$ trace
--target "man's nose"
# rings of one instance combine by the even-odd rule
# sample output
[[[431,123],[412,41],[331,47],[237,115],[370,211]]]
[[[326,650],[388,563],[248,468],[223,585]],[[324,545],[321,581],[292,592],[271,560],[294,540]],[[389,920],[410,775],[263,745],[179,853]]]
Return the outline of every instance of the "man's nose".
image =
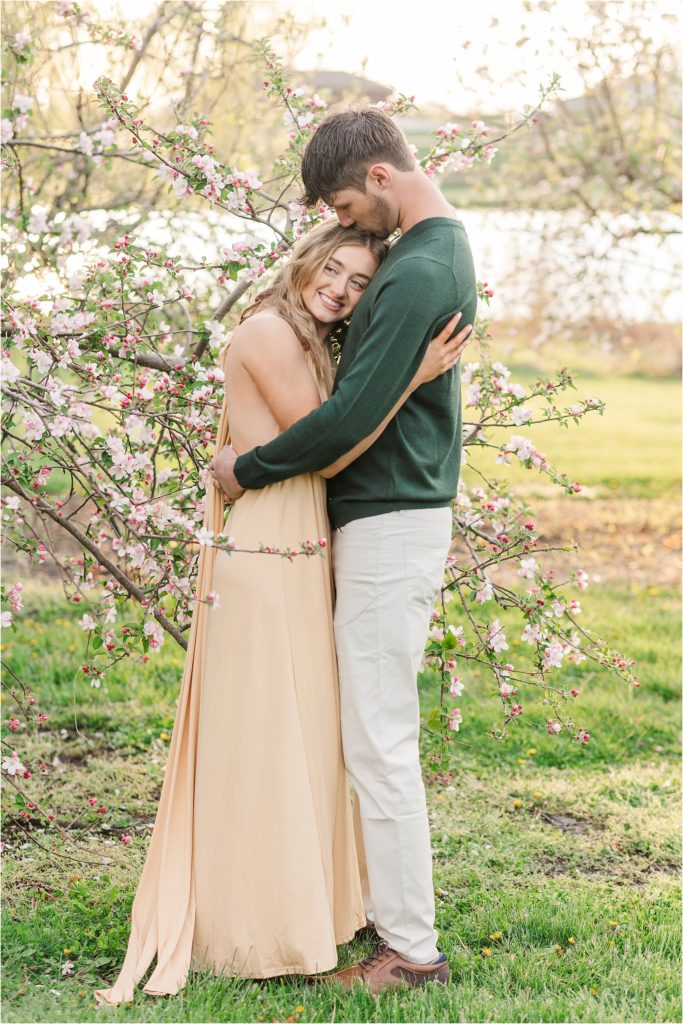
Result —
[[[353,218],[349,214],[345,213],[338,213],[337,215],[339,223],[342,227],[347,228],[353,226],[354,222]]]

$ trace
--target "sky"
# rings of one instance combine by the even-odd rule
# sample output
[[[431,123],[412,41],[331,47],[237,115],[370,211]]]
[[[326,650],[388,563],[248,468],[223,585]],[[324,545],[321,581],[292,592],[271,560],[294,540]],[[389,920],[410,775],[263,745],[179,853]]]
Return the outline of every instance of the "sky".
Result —
[[[359,72],[400,92],[416,96],[417,106],[436,101],[454,110],[480,105],[487,109],[520,108],[527,102],[535,102],[539,82],[547,80],[555,69],[562,72],[568,90],[576,91],[581,84],[576,72],[555,54],[547,38],[565,36],[568,30],[584,32],[586,4],[581,0],[556,0],[546,5],[550,10],[525,11],[522,0],[421,0],[417,3],[388,0],[349,0],[342,4],[322,4],[309,0],[292,0],[287,6],[304,18],[325,17],[326,27],[313,32],[297,58],[298,67],[322,67]],[[521,60],[516,41],[529,35],[533,56]],[[470,94],[464,97],[459,77],[467,82]],[[482,67],[493,77],[493,82],[488,81]]]
[[[457,112],[517,112],[537,99],[539,85],[546,82],[554,71],[561,75],[565,98],[581,92],[581,79],[573,62],[560,52],[568,35],[585,36],[589,30],[588,12],[591,0],[259,0],[253,5],[265,14],[290,10],[302,22],[325,19],[325,26],[313,30],[295,58],[297,68],[339,70],[363,75],[416,98],[418,107],[435,102]],[[103,12],[119,10],[125,19],[146,18],[159,0],[85,0]],[[661,25],[661,15],[669,12],[678,16],[676,0],[648,0],[652,13],[652,32],[672,32],[672,23]],[[618,36],[629,6],[628,0],[603,0],[615,32]],[[227,0],[207,0],[218,5]]]

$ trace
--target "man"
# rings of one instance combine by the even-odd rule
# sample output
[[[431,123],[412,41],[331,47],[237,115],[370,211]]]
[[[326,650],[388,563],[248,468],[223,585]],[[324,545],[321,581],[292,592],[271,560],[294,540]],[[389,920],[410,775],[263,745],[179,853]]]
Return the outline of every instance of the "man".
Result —
[[[358,795],[369,884],[366,912],[384,943],[375,954],[353,967],[329,977],[347,986],[357,978],[376,992],[393,984],[448,980],[450,968],[436,946],[430,836],[418,750],[419,710],[416,681],[435,597],[439,590],[451,538],[451,501],[456,493],[461,454],[460,372],[458,366],[414,392],[372,447],[327,484],[336,587],[335,631],[339,666],[342,735],[346,767]],[[308,206],[322,200],[334,208],[342,226],[354,225],[386,239],[399,228],[401,233],[355,311],[344,345],[332,398],[273,441],[237,458],[233,449],[225,448],[215,460],[214,477],[229,497],[328,466],[376,428],[408,385],[432,336],[457,311],[462,311],[460,326],[475,320],[476,284],[469,243],[452,207],[417,165],[403,133],[386,114],[370,109],[332,114],[320,125],[303,154],[302,173]]]

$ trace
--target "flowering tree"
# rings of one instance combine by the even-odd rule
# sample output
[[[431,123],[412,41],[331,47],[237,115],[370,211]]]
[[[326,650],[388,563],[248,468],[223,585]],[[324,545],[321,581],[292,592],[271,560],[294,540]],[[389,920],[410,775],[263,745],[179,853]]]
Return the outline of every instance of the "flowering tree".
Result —
[[[680,278],[681,132],[680,16],[672,4],[624,0],[618,5],[599,3],[577,4],[560,29],[563,14],[555,3],[521,4],[519,32],[511,36],[508,20],[493,18],[488,31],[471,46],[492,86],[500,81],[501,50],[513,54],[516,78],[535,65],[540,39],[549,40],[551,60],[575,78],[531,136],[512,142],[503,153],[504,172],[479,174],[469,197],[471,204],[492,203],[513,215],[524,255],[513,268],[514,286],[526,299],[528,327],[536,343],[568,336],[573,345],[579,339],[602,342],[607,348],[632,343],[634,320],[667,318],[658,311],[677,290]],[[460,71],[459,83],[465,94],[471,86]],[[652,310],[644,316],[633,309]]]
[[[169,636],[184,649],[195,602],[215,605],[216,594],[195,594],[193,585],[202,544],[239,551],[239,538],[206,529],[207,465],[215,446],[224,379],[217,352],[251,288],[276,267],[297,237],[331,213],[323,206],[309,212],[297,202],[299,165],[304,145],[325,113],[326,101],[291,86],[267,39],[232,34],[246,82],[257,73],[267,111],[278,111],[282,148],[268,167],[228,160],[212,140],[210,119],[195,101],[208,96],[181,63],[202,47],[204,86],[221,73],[229,10],[205,11],[201,4],[161,6],[139,38],[97,20],[72,2],[57,2],[46,15],[48,33],[40,48],[26,23],[10,25],[2,120],[6,249],[2,368],[3,489],[2,516],[6,541],[36,567],[50,561],[60,572],[68,601],[80,605],[87,646],[81,667],[83,680],[99,687],[111,666],[125,659],[147,661]],[[456,703],[463,691],[462,665],[484,664],[496,685],[502,719],[491,732],[500,738],[523,713],[524,692],[542,691],[542,718],[533,709],[524,720],[587,743],[588,733],[567,708],[579,692],[562,686],[562,664],[590,658],[636,685],[631,664],[578,624],[579,602],[571,593],[588,585],[580,568],[563,579],[544,565],[532,513],[504,482],[481,474],[477,487],[461,483],[453,514],[457,553],[449,560],[440,608],[436,610],[426,652],[441,681],[424,726],[435,734],[428,767],[432,778],[449,783],[451,741],[463,718]],[[581,488],[549,463],[522,430],[547,420],[566,425],[603,408],[598,398],[564,405],[560,397],[574,382],[564,370],[525,389],[490,355],[488,323],[480,316],[476,329],[480,360],[465,366],[467,460],[475,470],[479,452],[493,447],[502,471],[513,460],[536,470],[571,496]],[[441,127],[420,163],[429,176],[490,162],[506,135],[532,126],[559,84],[554,79],[508,132],[495,137],[483,121]],[[105,48],[117,78],[103,74],[67,117],[48,117],[43,104],[46,67],[69,46]],[[46,721],[34,695],[17,679],[7,729]],[[186,82],[181,99],[153,99],[161,53],[180,62],[176,77]],[[508,642],[499,617],[509,612],[532,656],[525,668],[507,661]],[[278,551],[265,538],[253,558],[323,556],[327,538],[302,538],[299,550]],[[24,761],[8,737],[2,768],[14,786],[36,766]],[[22,606],[21,580],[2,590],[3,625],[11,627]],[[67,557],[50,538],[56,527],[79,546],[79,557]],[[447,602],[456,595],[466,615],[466,626],[448,625]],[[515,566],[520,586],[506,586],[494,576],[505,565]],[[404,96],[382,106],[394,115],[410,108],[413,100]],[[479,287],[483,307],[494,294],[486,282]]]

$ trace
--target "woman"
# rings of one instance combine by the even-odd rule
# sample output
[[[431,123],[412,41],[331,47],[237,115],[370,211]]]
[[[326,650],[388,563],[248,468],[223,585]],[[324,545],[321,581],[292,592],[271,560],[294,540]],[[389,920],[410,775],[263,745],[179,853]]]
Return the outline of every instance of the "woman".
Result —
[[[283,560],[276,554],[231,553],[206,546],[201,552],[197,596],[218,592],[219,606],[198,605],[193,618],[179,703],[155,828],[133,907],[131,936],[124,965],[113,989],[95,992],[102,1003],[128,1002],[155,955],[158,963],[143,991],[155,994],[177,993],[192,968],[252,978],[324,972],[337,965],[336,946],[349,940],[365,924],[349,791],[342,758],[332,614],[332,584],[329,560],[318,555]],[[231,442],[239,452],[263,444],[314,408],[330,394],[334,371],[329,337],[333,328],[350,316],[387,251],[381,240],[333,221],[313,229],[295,245],[291,257],[270,285],[248,309],[223,354],[225,396],[215,451],[227,444],[229,409]],[[309,473],[244,495],[232,510],[228,526],[240,549],[299,549],[302,542],[329,537],[323,476]],[[330,476],[367,449],[413,389],[450,367],[458,356],[443,346],[454,321],[432,343],[409,389],[374,434],[321,474]],[[223,530],[223,498],[218,487],[207,493],[206,529]]]

